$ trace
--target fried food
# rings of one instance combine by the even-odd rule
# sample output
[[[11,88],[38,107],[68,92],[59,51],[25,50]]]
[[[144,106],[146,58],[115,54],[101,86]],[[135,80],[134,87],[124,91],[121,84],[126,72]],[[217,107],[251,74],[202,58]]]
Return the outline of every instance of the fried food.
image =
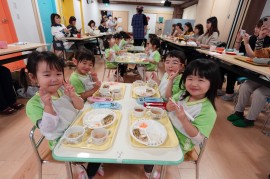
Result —
[[[114,118],[114,116],[110,114],[108,115],[101,121],[102,125],[106,125],[111,124]]]

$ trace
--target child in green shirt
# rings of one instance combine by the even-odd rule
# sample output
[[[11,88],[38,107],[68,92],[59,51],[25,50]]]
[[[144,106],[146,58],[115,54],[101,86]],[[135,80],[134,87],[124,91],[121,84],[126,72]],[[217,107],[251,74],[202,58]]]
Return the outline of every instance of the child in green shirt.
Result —
[[[144,70],[149,71],[154,71],[158,68],[158,64],[161,59],[161,58],[160,54],[158,50],[160,47],[160,42],[158,38],[157,37],[151,38],[150,42],[148,47],[150,51],[148,58],[144,60],[144,62],[148,62],[150,63],[144,66],[146,67],[137,65],[138,71],[142,79],[143,77],[143,72]]]
[[[86,49],[83,49],[78,51],[73,59],[73,63],[76,65],[76,69],[71,75],[69,80],[72,85],[74,86],[75,90],[76,93],[80,95],[82,99],[86,100],[87,98],[91,96],[98,90],[101,85],[101,83],[98,79],[97,77],[97,73],[93,71],[95,63],[95,58],[92,52]]]
[[[159,84],[159,91],[161,95],[162,98],[166,101],[171,97],[176,94],[180,92],[180,87],[179,85],[183,70],[184,70],[185,62],[186,58],[184,53],[182,51],[172,50],[167,54],[165,62],[165,72],[161,80],[159,80],[157,75],[154,71],[152,74],[152,80],[153,80]]]
[[[218,86],[220,79],[219,69],[217,65],[213,62],[207,59],[198,59],[193,61],[188,65],[181,78],[179,86],[184,85],[186,90],[180,97],[176,95],[167,104],[167,109],[169,112],[169,116],[171,121],[173,125],[180,144],[182,150],[184,154],[189,151],[193,149],[194,145],[198,145],[203,142],[204,138],[208,138],[212,130],[217,116],[215,109],[216,109],[214,101],[216,96]]]

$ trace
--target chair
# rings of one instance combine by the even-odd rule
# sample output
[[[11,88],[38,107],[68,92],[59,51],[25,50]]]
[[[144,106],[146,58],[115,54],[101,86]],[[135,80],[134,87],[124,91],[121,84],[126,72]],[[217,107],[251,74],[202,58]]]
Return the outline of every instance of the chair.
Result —
[[[107,66],[106,63],[106,59],[103,61],[105,62],[104,65],[104,70],[103,74],[102,81],[104,81],[104,77],[105,77],[106,70],[109,70],[107,78],[109,78],[109,77],[111,70],[117,70],[117,67],[113,67],[113,68]]]
[[[32,145],[36,158],[38,162],[38,173],[39,179],[42,179],[42,164],[45,163],[63,163],[61,162],[55,161],[52,157],[52,152],[49,148],[45,148],[47,149],[41,151],[39,148],[43,141],[44,141],[45,137],[42,135],[39,137],[38,138],[35,134],[36,130],[36,126],[33,126],[31,130],[29,135],[30,139],[30,141]],[[68,177],[68,178],[73,179],[72,174],[70,162],[66,162],[65,164],[66,166]]]
[[[193,153],[195,152],[197,156],[197,159],[194,160],[193,156],[192,159],[193,160],[183,161],[186,162],[191,162],[195,164],[196,166],[196,179],[199,179],[199,165],[202,157],[205,150],[206,144],[208,139],[206,138],[205,137],[203,141],[199,146],[197,150],[196,147],[190,152]]]
[[[268,136],[270,136],[270,131],[266,131],[265,129],[267,128],[267,124],[269,123],[270,115],[270,111],[264,123],[261,132],[262,130],[262,133]],[[269,106],[270,102],[270,96],[268,99],[267,97],[267,102],[266,107]],[[268,110],[270,109],[269,107]]]

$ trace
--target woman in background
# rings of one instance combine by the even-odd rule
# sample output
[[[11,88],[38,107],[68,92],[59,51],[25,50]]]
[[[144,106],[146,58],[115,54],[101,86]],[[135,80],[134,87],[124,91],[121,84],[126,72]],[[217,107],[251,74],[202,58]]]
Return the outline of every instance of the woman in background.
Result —
[[[205,49],[209,49],[210,47],[210,45],[215,45],[218,41],[219,34],[218,25],[218,21],[216,17],[211,17],[207,19],[206,24],[207,22],[206,26],[207,30],[206,33],[198,38],[196,43],[197,43],[198,46]]]
[[[80,33],[81,33],[81,29],[78,30],[76,27],[76,18],[73,16],[72,15],[69,19],[69,25],[67,27],[68,30],[69,28],[70,32],[72,38],[74,36],[75,38],[77,34]]]
[[[183,34],[186,35],[193,35],[194,33],[193,28],[190,22],[186,22],[184,26],[185,33]]]

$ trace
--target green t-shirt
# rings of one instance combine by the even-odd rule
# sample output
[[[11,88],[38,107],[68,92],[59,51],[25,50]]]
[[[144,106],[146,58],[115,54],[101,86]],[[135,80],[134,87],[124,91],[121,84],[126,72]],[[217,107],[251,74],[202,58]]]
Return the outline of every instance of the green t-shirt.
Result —
[[[165,101],[167,101],[169,100],[165,98],[165,95],[169,80],[168,79],[168,75],[169,77],[168,73],[165,73],[162,78],[160,82],[159,89],[161,96]],[[177,95],[175,94],[179,93],[179,97],[184,91],[184,87],[181,88],[183,89],[180,89],[179,84],[182,77],[182,74],[180,74],[174,78],[172,88],[172,96]]]
[[[56,128],[55,129],[51,131],[46,133],[41,133],[47,138],[45,139],[49,140],[49,144],[50,148],[53,148],[57,141],[63,134],[64,132],[76,117],[79,111],[75,109],[72,103],[70,98],[64,94],[64,88],[61,87],[57,92],[59,96],[59,97],[52,96],[52,105],[54,110],[59,118],[59,119],[56,124]],[[43,102],[41,100],[39,93],[35,93],[37,94],[31,98],[27,103],[26,108],[26,113],[31,122],[38,127],[38,120],[42,120],[43,116],[44,108]]]
[[[156,50],[157,51],[155,51],[151,53],[149,58],[153,60],[158,63],[161,59],[160,53]],[[158,65],[154,64],[151,63],[146,65],[146,70],[148,71],[152,71],[156,70],[157,66]]]
[[[194,126],[198,129],[201,134],[208,138],[214,126],[217,115],[215,110],[208,98],[204,98],[200,100],[193,102],[188,102],[189,98],[189,96],[187,97],[183,100],[179,101],[179,96],[176,95],[172,98],[176,101],[177,101],[178,105],[182,105],[186,112],[190,114],[194,119],[194,122],[190,119],[189,119],[193,126]],[[175,132],[177,136],[181,147],[183,151],[183,153],[185,153],[192,150],[194,146],[193,142],[192,141],[188,136],[185,131],[181,123],[177,117],[176,118],[175,112],[169,112],[170,119],[174,127]]]
[[[108,58],[109,56],[111,51],[117,52],[121,50],[120,49],[118,45],[116,43],[112,48],[106,49],[105,50],[105,58],[109,59]],[[109,62],[111,61],[114,61],[115,60],[113,56],[111,60],[110,58],[110,61],[107,60],[106,63],[106,67],[109,68],[115,68],[117,67],[117,63],[113,62]]]
[[[79,78],[79,74],[75,72],[74,71],[71,75],[69,80],[70,80],[71,85],[75,88],[75,92],[78,94],[80,94],[84,92],[85,92],[84,84],[83,83]]]
[[[128,42],[123,39],[122,38],[119,44],[119,48],[122,50],[124,48],[127,43]]]
[[[88,75],[81,75],[74,71],[71,75],[70,78],[70,82],[75,89],[75,92],[78,94],[80,94],[86,91],[90,90],[94,88],[93,83],[92,85],[93,80],[91,76],[87,74]]]

